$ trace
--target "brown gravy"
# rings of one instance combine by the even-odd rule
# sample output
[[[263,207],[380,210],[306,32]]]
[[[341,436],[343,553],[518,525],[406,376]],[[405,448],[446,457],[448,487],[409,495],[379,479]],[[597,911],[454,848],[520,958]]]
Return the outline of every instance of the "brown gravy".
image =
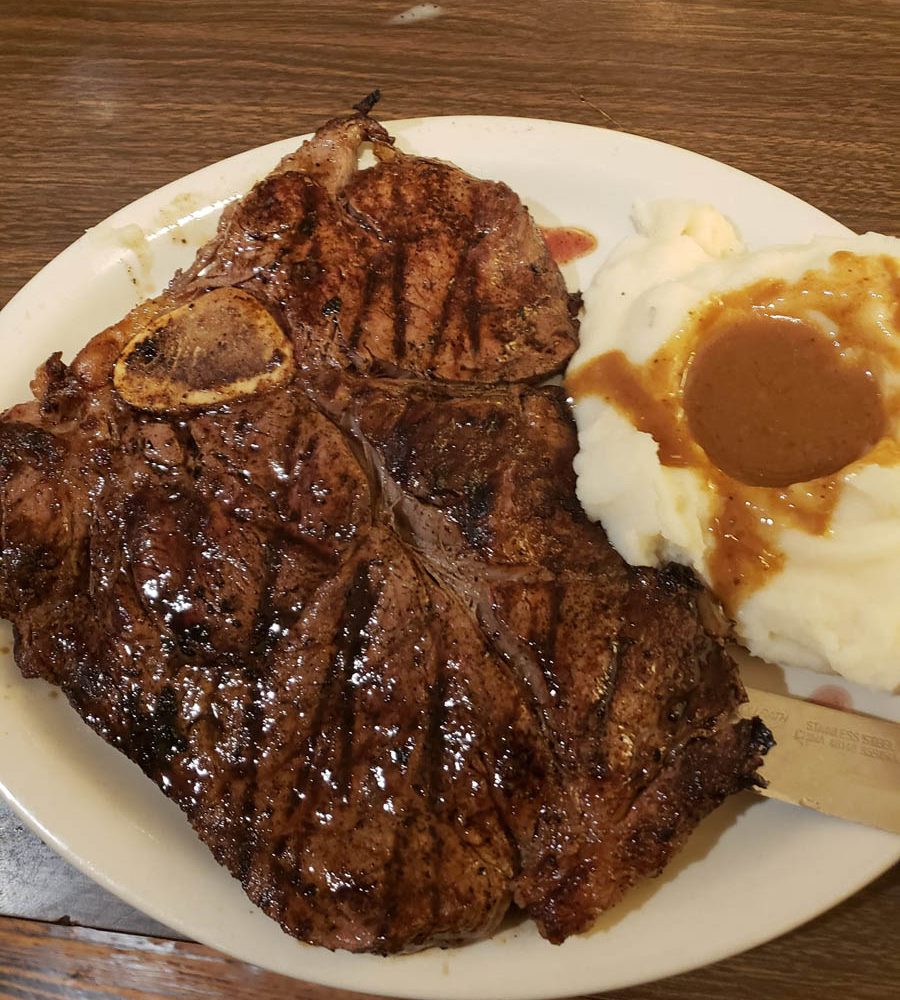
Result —
[[[824,534],[840,494],[842,470],[854,462],[892,464],[899,462],[900,386],[888,374],[900,370],[900,349],[872,318],[872,309],[900,296],[900,267],[888,256],[861,257],[844,251],[833,254],[827,268],[808,272],[798,281],[765,280],[711,299],[644,364],[634,365],[621,350],[598,356],[567,377],[566,385],[574,399],[592,394],[603,397],[658,443],[660,461],[664,466],[692,468],[702,476],[715,500],[709,530],[714,543],[706,558],[712,586],[730,614],[784,562],[778,539],[783,528],[795,528],[811,534]]]
[[[688,367],[683,390],[683,405],[691,434],[717,467],[740,482],[755,486],[785,486],[831,475],[865,454],[884,433],[885,418],[879,385],[872,372],[860,363],[850,363],[822,332],[801,321],[785,317],[762,315],[742,319],[711,332],[698,348]]]

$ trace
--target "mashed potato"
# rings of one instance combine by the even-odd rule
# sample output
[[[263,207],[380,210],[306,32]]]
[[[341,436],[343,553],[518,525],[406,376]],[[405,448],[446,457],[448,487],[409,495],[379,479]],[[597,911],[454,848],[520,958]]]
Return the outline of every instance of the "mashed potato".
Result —
[[[600,270],[586,295],[580,345],[565,378],[575,404],[580,450],[575,462],[579,497],[589,516],[602,522],[613,544],[629,562],[648,566],[671,560],[692,566],[720,597],[742,641],[757,655],[779,663],[841,673],[854,680],[890,690],[900,687],[900,287],[900,240],[874,234],[816,239],[805,245],[746,252],[729,221],[711,207],[671,200],[635,209],[636,235],[620,245]]]

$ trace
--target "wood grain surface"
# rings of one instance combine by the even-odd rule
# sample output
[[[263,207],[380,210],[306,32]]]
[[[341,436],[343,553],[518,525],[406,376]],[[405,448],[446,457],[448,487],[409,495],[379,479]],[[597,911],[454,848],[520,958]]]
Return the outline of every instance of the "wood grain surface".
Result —
[[[0,25],[0,305],[68,243],[123,204],[193,169],[256,145],[310,130],[378,85],[384,96],[380,111],[385,118],[443,114],[505,114],[562,119],[622,129],[690,148],[742,168],[797,194],[855,229],[899,233],[897,165],[900,130],[900,4],[895,0],[680,0],[530,0],[443,1],[441,17],[415,22],[391,23],[411,2],[288,2],[60,2],[1,0]],[[9,918],[0,918],[0,997],[300,997],[324,1000],[341,994],[277,978],[189,943]],[[895,870],[838,908],[786,937],[715,966],[649,986],[608,994],[607,1000],[727,997],[782,1000],[804,997],[886,1000],[900,994],[900,874]],[[0,913],[34,917],[27,892],[5,897],[0,867]],[[77,894],[79,877],[62,865],[44,880]],[[27,836],[18,857],[40,858]],[[103,927],[103,913],[93,909],[93,923]]]

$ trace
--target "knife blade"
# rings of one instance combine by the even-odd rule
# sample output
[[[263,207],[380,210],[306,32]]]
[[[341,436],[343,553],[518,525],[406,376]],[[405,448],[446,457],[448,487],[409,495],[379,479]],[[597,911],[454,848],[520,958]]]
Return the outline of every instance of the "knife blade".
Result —
[[[776,744],[767,755],[759,774],[768,782],[768,787],[755,789],[762,795],[900,834],[900,724],[753,688],[747,688],[748,702],[741,707],[740,714],[746,717],[759,715],[773,733]]]

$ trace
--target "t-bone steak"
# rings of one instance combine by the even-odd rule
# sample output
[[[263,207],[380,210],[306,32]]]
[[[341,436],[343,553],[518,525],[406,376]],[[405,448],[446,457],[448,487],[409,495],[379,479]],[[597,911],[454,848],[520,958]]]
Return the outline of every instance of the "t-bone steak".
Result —
[[[753,783],[770,736],[759,720],[734,722],[744,694],[733,661],[699,620],[702,591],[686,572],[629,569],[576,503],[572,463],[577,443],[563,390],[542,383],[561,371],[576,345],[578,309],[528,212],[507,185],[475,179],[449,163],[403,154],[366,109],[329,123],[223,214],[216,236],[164,292],[91,340],[69,366],[55,353],[35,374],[32,400],[10,408],[0,420],[0,612],[14,624],[16,661],[24,674],[57,684],[87,724],[131,759],[183,810],[197,833],[258,906],[296,937],[325,947],[388,953],[456,943],[492,933],[512,904],[524,908],[551,942],[584,930],[637,880],[660,872],[700,819],[730,794]],[[374,149],[375,166],[359,169],[361,145]]]

